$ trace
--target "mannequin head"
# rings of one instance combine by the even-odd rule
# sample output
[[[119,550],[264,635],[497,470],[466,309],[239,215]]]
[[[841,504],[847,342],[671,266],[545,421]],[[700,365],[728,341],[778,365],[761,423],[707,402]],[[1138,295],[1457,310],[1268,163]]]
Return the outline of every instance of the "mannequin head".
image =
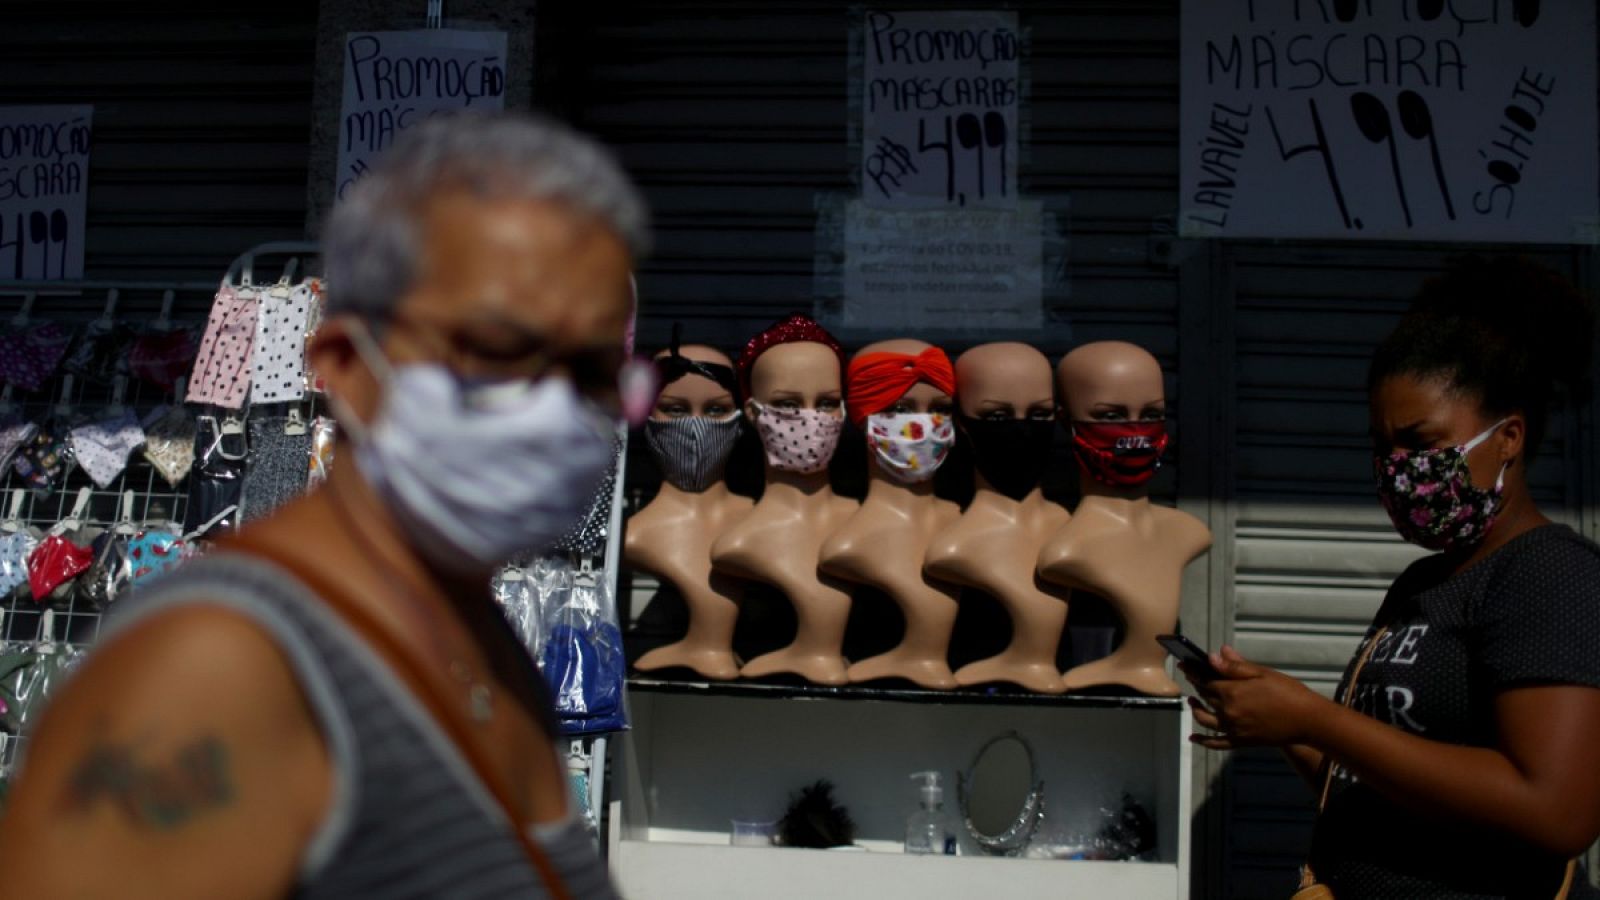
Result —
[[[746,402],[746,414],[754,419],[760,405],[782,410],[819,410],[842,416],[842,381],[838,357],[834,350],[820,343],[802,341],[775,346],[763,353],[750,368],[751,397]]]
[[[689,372],[662,387],[650,417],[654,421],[663,421],[687,417],[701,417],[724,420],[738,409],[733,392],[723,385],[701,374]],[[715,348],[703,345],[689,345],[678,348],[677,355],[694,362],[730,368],[732,364],[728,356]],[[660,361],[673,356],[673,350],[667,349],[658,353],[653,359]]]
[[[1151,354],[1134,344],[1117,341],[1103,341],[1084,345],[1065,355],[1056,373],[1063,406],[1063,417],[1081,473],[1080,484],[1083,494],[1142,498],[1147,484],[1160,467],[1168,442],[1164,385],[1160,364]]]
[[[746,398],[745,413],[760,437],[767,456],[769,479],[774,471],[815,477],[824,472],[834,453],[843,424],[842,351],[836,339],[807,315],[793,315],[774,324],[748,342],[737,362],[737,373]]]
[[[956,371],[961,414],[969,418],[983,420],[1022,419],[1052,421],[1057,413],[1049,360],[1033,347],[1017,342],[1002,342],[977,346],[963,353],[957,360]]]
[[[1057,408],[1049,361],[1038,350],[1020,343],[1005,342],[977,346],[961,355],[956,366],[962,431],[973,455],[980,494],[986,487],[1019,502],[1037,489],[1050,459]]]
[[[1162,372],[1158,361],[1148,352],[1133,344],[1119,341],[1103,341],[1083,345],[1068,353],[1057,368],[1057,384],[1065,418],[1069,421],[1124,421],[1165,419],[1166,402]]]
[[[919,485],[922,492],[932,491],[930,481],[945,461],[956,440],[953,412],[954,372],[946,353],[922,341],[903,339],[873,343],[856,355],[847,370],[849,415],[861,427],[875,463],[871,471],[875,482],[884,478],[905,485]]]

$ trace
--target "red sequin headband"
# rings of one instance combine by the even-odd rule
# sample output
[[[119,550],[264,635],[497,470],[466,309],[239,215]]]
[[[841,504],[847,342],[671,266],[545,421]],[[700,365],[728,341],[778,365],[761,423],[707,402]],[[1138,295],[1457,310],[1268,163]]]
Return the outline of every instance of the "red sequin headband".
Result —
[[[790,343],[811,342],[825,345],[837,355],[842,366],[844,361],[842,348],[836,339],[825,329],[808,316],[796,314],[778,322],[754,337],[748,342],[736,363],[743,397],[752,397],[751,376],[755,363],[763,353],[774,347]]]

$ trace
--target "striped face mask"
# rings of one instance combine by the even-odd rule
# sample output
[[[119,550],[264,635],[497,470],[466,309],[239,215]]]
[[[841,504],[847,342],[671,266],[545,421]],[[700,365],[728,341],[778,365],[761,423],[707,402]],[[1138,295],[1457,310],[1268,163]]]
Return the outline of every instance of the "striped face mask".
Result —
[[[726,464],[740,434],[741,415],[736,411],[732,416],[720,420],[701,417],[687,417],[664,420],[647,420],[644,425],[646,440],[661,466],[664,479],[678,489],[692,493],[703,492],[722,477]]]

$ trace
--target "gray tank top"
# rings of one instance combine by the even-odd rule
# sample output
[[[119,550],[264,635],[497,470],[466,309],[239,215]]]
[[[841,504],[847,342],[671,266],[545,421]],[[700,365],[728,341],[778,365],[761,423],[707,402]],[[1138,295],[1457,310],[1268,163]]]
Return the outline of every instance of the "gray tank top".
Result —
[[[334,763],[334,799],[325,819],[304,853],[295,898],[547,898],[548,892],[511,831],[511,825],[470,765],[385,662],[292,575],[264,560],[221,554],[191,563],[122,602],[102,630],[101,643],[156,612],[198,602],[242,613],[269,634],[287,657],[317,719]],[[615,897],[604,867],[574,810],[565,822],[534,828],[534,836],[575,900]]]

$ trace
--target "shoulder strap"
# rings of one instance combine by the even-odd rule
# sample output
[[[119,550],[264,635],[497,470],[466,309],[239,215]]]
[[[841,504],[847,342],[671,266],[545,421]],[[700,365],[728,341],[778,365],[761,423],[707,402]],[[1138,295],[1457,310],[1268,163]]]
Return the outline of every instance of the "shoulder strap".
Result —
[[[226,548],[266,560],[286,570],[304,583],[330,608],[377,651],[389,663],[408,677],[420,690],[418,698],[469,764],[504,814],[515,836],[553,900],[571,900],[563,882],[546,855],[523,826],[516,814],[510,791],[471,736],[472,730],[459,706],[449,701],[451,691],[442,674],[351,598],[348,591],[312,571],[281,550],[250,538],[234,536],[225,543]]]
[[[1385,625],[1376,631],[1364,649],[1352,670],[1343,704],[1347,707],[1352,707],[1359,677],[1379,641],[1386,635],[1389,626]],[[1324,754],[1323,769],[1323,786],[1317,808],[1318,815],[1322,812],[1327,803],[1333,778],[1333,761]]]

